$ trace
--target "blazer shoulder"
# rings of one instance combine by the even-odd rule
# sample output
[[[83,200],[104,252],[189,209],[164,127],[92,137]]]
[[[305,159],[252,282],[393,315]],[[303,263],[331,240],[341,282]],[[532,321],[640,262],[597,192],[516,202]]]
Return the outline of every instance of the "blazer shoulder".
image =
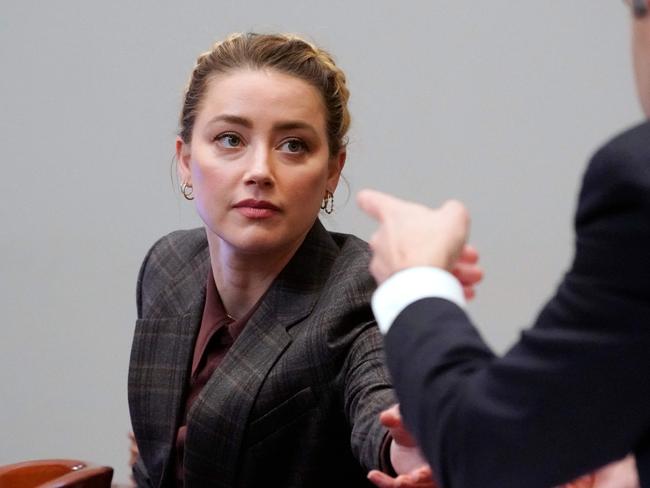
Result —
[[[189,259],[207,247],[207,236],[203,227],[186,230],[180,230],[174,231],[162,237],[155,242],[150,249],[148,256],[163,256],[172,260],[166,265],[180,265],[182,261]]]
[[[349,234],[331,232],[329,233],[339,250],[332,273],[339,273],[348,276],[354,280],[356,276],[359,281],[366,281],[369,279],[374,284],[368,269],[371,257],[371,252],[368,243],[361,239],[353,235]]]
[[[644,121],[621,132],[613,137],[602,146],[605,147],[610,146],[614,148],[621,147],[634,152],[641,153],[650,154],[650,149],[647,142],[650,135],[650,121]]]
[[[576,223],[579,225],[590,222],[599,216],[634,209],[640,213],[650,212],[650,143],[650,122],[645,122],[614,137],[596,152],[585,172],[580,193]]]
[[[650,189],[650,122],[644,122],[617,135],[604,144],[594,155],[586,171],[584,181],[585,185],[596,181],[600,182],[602,178],[606,178],[610,182],[626,182],[635,186],[642,185]]]
[[[203,257],[207,254],[207,237],[203,228],[194,228],[196,229],[174,231],[158,239],[149,250],[143,261],[138,275],[137,286],[137,300],[138,316],[142,318],[142,310],[146,295],[150,298],[158,295],[162,288],[166,286],[196,261],[204,261]]]
[[[370,273],[369,266],[371,255],[368,243],[350,234],[335,233],[331,232],[330,236],[338,249],[323,285],[320,300],[321,307],[325,303],[329,314],[337,314],[360,313],[359,317],[367,315],[362,321],[374,321],[370,307],[370,302],[372,294],[376,288],[376,283]]]
[[[371,253],[369,246],[367,242],[351,234],[340,233],[336,232],[329,232],[330,236],[338,247],[339,251],[338,260],[348,263],[357,263],[360,265],[366,265],[370,263]]]
[[[573,297],[579,293],[584,303],[587,291],[593,295],[591,301],[599,305],[581,312],[595,317],[604,324],[615,316],[619,326],[624,322],[641,323],[638,318],[647,315],[649,293],[647,284],[650,279],[650,263],[647,250],[650,246],[650,143],[650,123],[645,122],[613,138],[598,151],[590,162],[584,177],[575,219],[576,236],[574,261],[569,274],[565,278],[561,291],[566,300],[570,290]]]

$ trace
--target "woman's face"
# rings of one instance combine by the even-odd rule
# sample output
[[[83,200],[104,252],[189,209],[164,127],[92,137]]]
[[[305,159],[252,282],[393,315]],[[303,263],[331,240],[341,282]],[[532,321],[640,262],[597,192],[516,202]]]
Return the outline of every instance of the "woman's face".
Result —
[[[179,138],[176,145],[181,180],[192,185],[197,210],[207,230],[238,251],[246,253],[261,253],[296,249],[314,222],[327,189],[334,193],[345,158],[344,152],[331,158],[329,154],[324,103],[317,89],[301,79],[271,70],[241,70],[213,78],[208,85],[195,121],[190,144],[186,144]]]

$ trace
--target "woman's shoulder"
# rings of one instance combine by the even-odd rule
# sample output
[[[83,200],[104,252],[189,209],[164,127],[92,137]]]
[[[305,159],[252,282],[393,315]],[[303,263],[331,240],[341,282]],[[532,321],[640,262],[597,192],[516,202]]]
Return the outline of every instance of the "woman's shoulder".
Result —
[[[162,268],[167,275],[174,275],[181,270],[196,257],[207,253],[207,239],[204,227],[186,230],[177,230],[163,236],[154,243],[145,257],[142,266],[143,269]]]
[[[209,258],[206,233],[202,227],[195,229],[174,231],[162,237],[155,242],[143,260],[138,277],[138,310],[141,311],[143,304],[147,301],[145,295],[152,299],[157,296],[163,291],[175,286],[182,279],[186,286],[195,282],[204,284],[204,274]]]
[[[371,256],[371,252],[368,243],[360,238],[352,234],[343,233],[328,231],[330,236],[340,250],[339,258],[347,261],[363,263],[367,266]]]
[[[335,232],[328,232],[338,248],[338,252],[329,274],[328,281],[331,286],[330,291],[334,291],[345,296],[349,299],[355,296],[361,302],[367,302],[370,296],[377,286],[369,271],[369,265],[371,257],[371,253],[368,243],[354,235]]]
[[[169,254],[185,258],[189,257],[203,250],[207,247],[207,239],[204,227],[194,228],[195,229],[178,230],[168,233],[157,240],[150,249],[149,254]]]

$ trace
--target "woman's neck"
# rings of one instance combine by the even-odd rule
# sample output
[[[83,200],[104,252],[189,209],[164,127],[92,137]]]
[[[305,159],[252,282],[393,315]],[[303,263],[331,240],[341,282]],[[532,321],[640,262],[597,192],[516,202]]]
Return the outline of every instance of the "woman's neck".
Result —
[[[278,251],[257,254],[253,253],[243,253],[235,249],[216,235],[208,232],[208,239],[211,264],[216,286],[227,314],[233,318],[238,319],[246,315],[249,311],[259,300],[269,287],[275,278],[291,259],[301,244],[301,240],[291,247],[285,248]]]

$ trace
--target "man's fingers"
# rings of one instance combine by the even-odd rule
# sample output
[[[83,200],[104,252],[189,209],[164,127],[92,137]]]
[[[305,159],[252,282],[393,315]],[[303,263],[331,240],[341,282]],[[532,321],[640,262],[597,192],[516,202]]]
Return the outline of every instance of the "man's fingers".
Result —
[[[433,474],[431,468],[427,465],[420,468],[414,473],[412,475],[415,481],[420,482],[425,482],[429,481],[433,482]]]
[[[380,471],[376,470],[371,470],[368,474],[367,478],[375,485],[380,488],[395,488],[397,485],[394,479],[388,475]]]
[[[483,277],[483,270],[478,265],[474,264],[458,263],[454,267],[451,272],[464,286],[477,284]]]
[[[366,189],[360,191],[357,195],[357,204],[365,213],[377,220],[381,220],[382,210],[382,194],[374,190]]]
[[[379,231],[375,231],[371,236],[368,242],[368,244],[370,248],[374,253],[380,243],[380,239]]]
[[[593,487],[594,483],[594,479],[593,475],[588,475],[579,478],[573,481],[562,486],[561,488],[589,488]]]
[[[378,470],[373,470],[368,473],[368,479],[379,488],[436,488],[436,484],[433,480],[431,469],[427,467],[424,467],[405,475],[400,475],[394,478]]]
[[[400,405],[396,404],[385,410],[380,413],[380,423],[386,427],[390,428],[395,427],[402,427],[402,422],[401,415],[399,410],[399,406]]]
[[[402,448],[409,448],[416,447],[417,443],[404,424],[399,409],[399,404],[396,404],[380,413],[379,419],[381,424],[389,429],[391,435],[394,443]]]
[[[463,286],[463,292],[465,299],[469,301],[474,299],[476,295],[476,292],[473,286]]]
[[[479,259],[479,255],[478,251],[475,247],[470,244],[466,244],[461,251],[459,258],[459,262],[462,262],[470,264],[476,264]]]
[[[635,455],[628,455],[626,458],[609,464],[595,472],[594,488],[639,488],[640,484]]]
[[[371,274],[374,278],[377,283],[380,284],[387,278],[386,272],[378,259],[374,255],[369,265],[369,270]]]
[[[452,215],[456,218],[462,219],[466,225],[469,224],[469,213],[466,207],[460,200],[451,199],[444,202],[440,208],[441,211],[446,212]]]
[[[451,271],[454,276],[458,279],[463,287],[464,296],[468,300],[474,299],[476,293],[475,286],[483,279],[484,275],[483,270],[478,263],[479,259],[479,255],[477,250],[473,246],[466,244],[463,248],[456,264]]]
[[[386,211],[400,201],[400,200],[390,195],[375,190],[367,189],[363,189],[357,195],[357,202],[360,208],[366,213],[377,220],[381,221]]]

